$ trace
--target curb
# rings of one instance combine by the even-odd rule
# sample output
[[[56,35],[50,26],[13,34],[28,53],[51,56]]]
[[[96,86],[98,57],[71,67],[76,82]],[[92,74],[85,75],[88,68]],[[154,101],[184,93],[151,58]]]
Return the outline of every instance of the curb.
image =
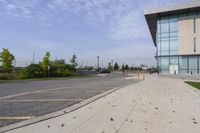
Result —
[[[141,80],[138,80],[138,82],[131,83],[126,85],[123,85],[121,86],[107,91],[99,94],[90,98],[75,104],[71,106],[64,109],[41,116],[28,120],[17,123],[0,128],[0,133],[4,133],[9,131],[23,127],[40,122],[57,117],[61,116],[76,110],[89,104],[101,98],[118,90],[125,87],[141,82]]]

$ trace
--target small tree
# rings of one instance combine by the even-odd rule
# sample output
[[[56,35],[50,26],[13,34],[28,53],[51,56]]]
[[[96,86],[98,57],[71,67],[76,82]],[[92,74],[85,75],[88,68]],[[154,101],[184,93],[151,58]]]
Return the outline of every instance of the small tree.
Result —
[[[126,63],[125,68],[125,70],[129,70],[129,67]]]
[[[119,68],[119,66],[117,62],[114,64],[114,70],[118,70]]]
[[[108,69],[111,70],[112,70],[112,66],[110,62],[108,64]]]
[[[125,68],[124,63],[121,68],[123,71]]]
[[[1,53],[0,54],[0,60],[2,63],[3,68],[7,70],[8,71],[11,69],[12,65],[12,64],[15,59],[14,55],[11,53],[10,52],[8,49],[3,48]]]
[[[131,68],[130,66],[130,70],[134,70],[134,69],[133,65]]]
[[[129,67],[126,63],[125,68],[125,70],[129,70]]]
[[[42,67],[38,64],[31,64],[27,66],[26,70],[29,78],[38,78],[42,77],[43,73],[43,71]]]
[[[50,53],[48,50],[45,54],[45,56],[44,56],[42,61],[41,64],[42,67],[44,72],[44,76],[46,77],[47,70],[50,63]]]
[[[72,56],[72,59],[70,61],[74,69],[74,71],[75,71],[77,64],[76,60],[77,58],[75,54]]]

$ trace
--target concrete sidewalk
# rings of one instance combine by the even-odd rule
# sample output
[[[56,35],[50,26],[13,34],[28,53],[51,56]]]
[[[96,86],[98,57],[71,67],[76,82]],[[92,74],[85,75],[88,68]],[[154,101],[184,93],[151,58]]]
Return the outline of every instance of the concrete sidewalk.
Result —
[[[145,81],[125,87],[110,94],[77,110],[62,116],[54,118],[48,120],[24,127],[13,130],[8,133],[200,133],[200,91],[197,90],[185,84],[182,80],[169,78],[159,78],[156,76],[148,76]]]

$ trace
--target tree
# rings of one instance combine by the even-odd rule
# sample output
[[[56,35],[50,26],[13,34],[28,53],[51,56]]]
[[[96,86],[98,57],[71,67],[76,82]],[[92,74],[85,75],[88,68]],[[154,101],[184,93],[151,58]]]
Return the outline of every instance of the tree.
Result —
[[[42,61],[41,64],[42,67],[44,72],[44,76],[46,77],[46,73],[49,65],[50,63],[50,53],[48,50],[45,54],[45,56],[44,56]]]
[[[117,62],[114,64],[114,70],[118,70],[119,68],[119,66]]]
[[[57,64],[64,64],[62,65],[66,64],[65,60],[63,59],[59,59],[61,60],[55,60],[54,63]]]
[[[4,69],[9,70],[10,70],[10,69],[12,66],[12,64],[15,59],[14,55],[11,53],[10,52],[8,49],[4,48],[3,48],[1,53],[0,54],[0,62],[2,62],[2,65]]]
[[[108,69],[111,70],[112,70],[112,66],[110,62],[108,64]]]
[[[77,65],[76,59],[77,59],[76,55],[74,54],[72,57],[72,59],[70,61],[74,69],[74,72]]]
[[[121,68],[123,71],[125,68],[124,63]]]
[[[130,70],[134,70],[134,69],[133,65],[131,68],[130,66]]]
[[[44,73],[43,70],[39,64],[32,64],[28,65],[28,67],[26,69],[27,73],[29,78],[38,78],[42,77],[43,73]]]
[[[124,69],[127,70],[129,70],[129,66],[126,64]]]

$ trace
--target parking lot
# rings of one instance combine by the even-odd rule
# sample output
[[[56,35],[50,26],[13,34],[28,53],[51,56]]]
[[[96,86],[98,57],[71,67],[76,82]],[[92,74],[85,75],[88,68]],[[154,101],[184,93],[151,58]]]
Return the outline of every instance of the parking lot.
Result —
[[[20,81],[9,83],[4,83],[0,84],[0,127],[1,127],[21,121],[30,119],[65,108],[89,98],[98,94],[109,90],[118,87],[132,83],[140,82],[138,80],[131,78],[125,78],[120,74],[111,74],[107,76],[97,77],[80,78],[68,79],[57,80],[35,81]]]

